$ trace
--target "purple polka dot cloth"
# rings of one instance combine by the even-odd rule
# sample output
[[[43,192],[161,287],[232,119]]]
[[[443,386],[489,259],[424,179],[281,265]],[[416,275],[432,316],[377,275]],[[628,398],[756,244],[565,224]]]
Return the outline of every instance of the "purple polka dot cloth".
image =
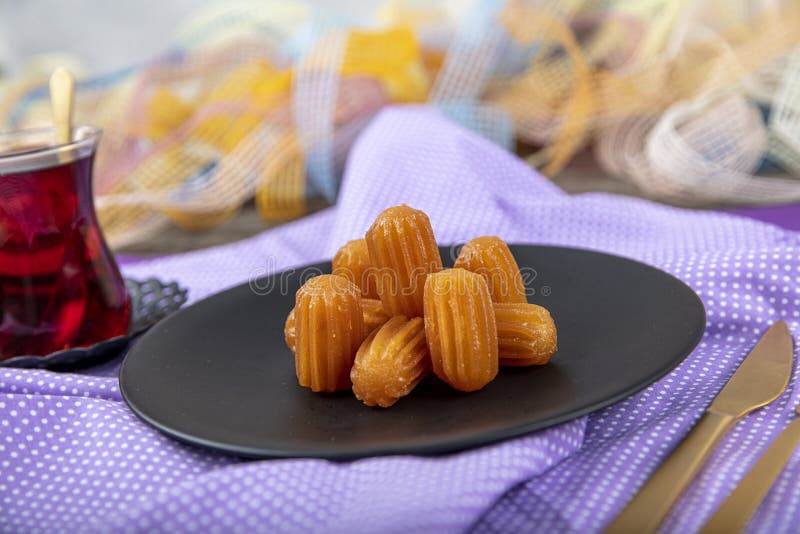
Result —
[[[708,311],[708,326],[700,345],[677,369],[650,387],[606,409],[553,428],[499,444],[439,457],[398,456],[338,462],[311,459],[250,461],[176,443],[138,420],[121,400],[116,377],[118,361],[77,374],[5,369],[0,372],[0,530],[18,532],[545,532],[598,532],[606,526],[688,431],[767,327],[778,319],[786,320],[796,337],[800,332],[800,234],[729,214],[680,210],[635,199],[603,194],[566,195],[512,155],[425,107],[387,108],[375,118],[351,151],[337,206],[244,241],[198,252],[135,262],[124,266],[126,276],[176,279],[189,288],[192,301],[263,274],[327,259],[347,240],[362,236],[375,215],[390,205],[405,203],[428,212],[440,243],[458,243],[478,235],[497,235],[510,242],[564,245],[606,251],[652,264],[686,281],[701,297]],[[663,532],[696,532],[792,418],[800,397],[796,372],[783,396],[747,417],[727,436],[663,525]],[[754,533],[796,532],[800,521],[800,452],[793,457],[747,528]]]

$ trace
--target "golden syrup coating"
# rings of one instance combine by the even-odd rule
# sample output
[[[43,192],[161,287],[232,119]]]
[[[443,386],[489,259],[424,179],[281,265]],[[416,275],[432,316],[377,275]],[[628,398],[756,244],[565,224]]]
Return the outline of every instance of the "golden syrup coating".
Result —
[[[497,330],[500,364],[504,366],[516,366],[545,365],[557,350],[557,335],[555,323],[547,309],[538,305],[530,304],[495,303],[494,307]]]
[[[418,383],[426,376],[430,369],[430,362],[428,348],[425,337],[425,328],[423,319],[419,317],[409,319],[403,316],[394,316],[366,339],[359,349],[350,375],[355,396],[369,406],[390,407],[401,398],[409,394]]]
[[[454,267],[461,268],[480,274],[486,279],[494,302],[527,303],[524,284],[518,265],[506,243],[498,237],[492,236],[486,236],[473,239],[466,243],[460,252]]]
[[[364,331],[360,289],[346,278],[336,275],[319,275],[309,280],[296,294],[295,314],[295,358],[296,372],[299,384],[316,392],[332,392],[351,388],[350,373],[355,355],[364,338]]]
[[[377,299],[362,298],[362,308],[365,333],[370,333],[384,324],[389,320],[389,316],[384,309],[381,301]]]
[[[390,317],[384,312],[381,300],[361,298],[363,321],[363,332],[365,335],[370,333],[384,324]],[[296,349],[296,326],[295,309],[293,308],[287,317],[284,330],[286,346],[294,353]]]
[[[454,388],[463,391],[474,391],[480,389],[494,379],[498,371],[498,344],[494,310],[486,280],[481,276],[463,269],[448,269],[429,276],[426,283],[424,295],[425,313],[424,317],[426,334],[434,373]]]
[[[296,321],[295,308],[293,308],[288,315],[285,323],[284,332],[285,338],[285,342],[287,346],[291,351],[294,355],[296,348]]]
[[[367,245],[364,238],[350,241],[340,248],[334,257],[332,263],[332,272],[347,278],[361,288],[363,298],[379,299],[376,270],[371,267]]]
[[[427,276],[442,269],[442,262],[428,216],[423,212],[404,205],[389,208],[381,213],[367,232],[365,237],[372,266],[377,269],[378,279],[378,291],[384,307],[389,315],[404,315],[408,317],[423,316],[423,301],[424,287]]]

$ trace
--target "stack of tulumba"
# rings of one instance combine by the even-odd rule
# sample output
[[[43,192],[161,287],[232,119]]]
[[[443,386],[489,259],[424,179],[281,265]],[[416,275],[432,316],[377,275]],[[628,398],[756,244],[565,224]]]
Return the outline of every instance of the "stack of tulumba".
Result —
[[[478,237],[468,242],[462,249],[452,269],[444,269],[429,218],[424,212],[402,205],[382,211],[363,238],[346,243],[333,258],[333,274],[313,277],[298,290],[294,307],[285,324],[286,343],[294,354],[298,384],[319,393],[352,389],[356,397],[369,406],[389,407],[409,393],[430,371],[453,388],[466,392],[479,390],[495,378],[500,366],[545,365],[557,349],[556,327],[547,309],[528,302],[520,270],[506,243],[494,236]]]

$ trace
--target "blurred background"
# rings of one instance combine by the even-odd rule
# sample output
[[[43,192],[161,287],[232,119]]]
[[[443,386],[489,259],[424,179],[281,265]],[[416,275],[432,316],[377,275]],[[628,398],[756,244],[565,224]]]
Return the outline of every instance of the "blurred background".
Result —
[[[78,76],[77,121],[103,126],[105,133],[94,170],[97,211],[111,246],[120,251],[149,254],[187,250],[242,238],[334,203],[349,147],[370,120],[383,106],[411,104],[435,106],[452,119],[516,153],[569,192],[598,191],[622,193],[693,208],[736,209],[751,206],[793,205],[800,199],[800,2],[773,0],[682,0],[526,1],[518,0],[370,1],[233,1],[216,4],[197,0],[106,2],[99,0],[0,0],[0,131],[49,124],[46,78],[56,65],[66,65]]]

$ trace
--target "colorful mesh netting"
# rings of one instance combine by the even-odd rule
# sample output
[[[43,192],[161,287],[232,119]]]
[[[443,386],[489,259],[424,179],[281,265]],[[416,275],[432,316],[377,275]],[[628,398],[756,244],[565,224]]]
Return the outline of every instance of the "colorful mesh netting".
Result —
[[[800,199],[800,4],[795,1],[694,2],[686,0],[528,1],[477,0],[469,2],[390,2],[369,13],[325,13],[291,2],[246,2],[208,9],[186,22],[176,36],[173,51],[149,64],[79,83],[76,120],[101,126],[105,131],[95,170],[98,212],[110,243],[118,247],[152,237],[167,223],[198,230],[222,223],[252,198],[266,222],[288,221],[335,200],[346,154],[356,135],[379,109],[391,103],[429,103],[462,124],[511,149],[515,139],[538,148],[529,161],[549,176],[559,173],[579,150],[591,145],[599,165],[657,197],[692,202],[771,203]],[[6,84],[0,104],[0,119],[9,129],[49,123],[48,95],[41,79],[30,78]]]

